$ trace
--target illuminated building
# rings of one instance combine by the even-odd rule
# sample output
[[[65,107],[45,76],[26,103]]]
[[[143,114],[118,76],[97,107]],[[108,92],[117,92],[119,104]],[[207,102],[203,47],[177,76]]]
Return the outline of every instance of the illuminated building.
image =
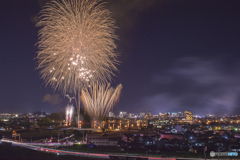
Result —
[[[134,114],[135,113],[129,113],[129,118],[133,118]]]
[[[119,118],[124,118],[127,114],[127,112],[120,112],[119,114]]]
[[[87,144],[93,143],[94,145],[99,146],[113,146],[118,144],[118,143],[121,139],[122,138],[118,136],[114,137],[105,135],[95,134],[87,134],[86,136]]]
[[[140,113],[140,118],[144,118],[145,114],[146,113],[141,112],[143,113]]]
[[[192,113],[191,112],[186,110],[185,112],[184,110],[184,116],[186,121],[192,121]]]
[[[164,119],[165,120],[169,119],[170,114],[168,113],[163,114],[165,113],[159,113],[158,115],[160,119]]]
[[[160,113],[158,114],[159,118],[160,118],[164,117],[164,113]]]
[[[145,115],[145,118],[150,119],[152,119],[152,116],[150,111],[149,110],[147,115]]]
[[[114,113],[113,112],[109,112],[109,117],[114,117]]]
[[[178,117],[183,117],[183,113],[182,112],[178,112]]]
[[[178,113],[176,112],[172,112],[171,117],[178,117]]]
[[[150,110],[149,112],[148,110],[148,116],[152,115],[151,114]]]

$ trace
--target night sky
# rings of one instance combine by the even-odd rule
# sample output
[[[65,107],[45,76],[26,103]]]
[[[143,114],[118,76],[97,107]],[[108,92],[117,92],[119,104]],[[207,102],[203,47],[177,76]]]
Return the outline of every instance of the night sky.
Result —
[[[235,0],[141,0],[108,0],[106,6],[113,14],[119,28],[117,32],[119,39],[116,43],[119,48],[115,51],[121,53],[120,59],[121,63],[118,67],[119,71],[113,79],[112,86],[122,83],[123,89],[120,101],[113,111],[117,113],[123,111],[137,113],[150,111],[154,114],[161,112],[168,112],[189,110],[196,114],[214,114],[218,115],[229,114],[240,114],[240,38],[240,1]],[[56,112],[62,110],[67,103],[67,99],[58,92],[53,92],[51,88],[46,88],[39,75],[39,71],[35,69],[37,65],[34,60],[37,50],[36,44],[37,40],[38,29],[35,25],[38,20],[38,14],[44,4],[48,0],[0,0],[0,112],[23,113],[43,110],[47,112]]]

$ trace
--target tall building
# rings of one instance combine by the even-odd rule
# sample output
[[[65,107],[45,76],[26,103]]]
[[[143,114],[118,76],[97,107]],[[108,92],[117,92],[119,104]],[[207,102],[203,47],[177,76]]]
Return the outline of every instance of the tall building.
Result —
[[[151,112],[149,110],[148,112],[148,116],[151,116]]]
[[[178,117],[184,117],[182,112],[178,112]]]
[[[172,112],[171,117],[178,117],[178,113],[176,112]]]
[[[166,118],[164,119],[169,119],[170,117],[170,112],[168,112],[164,115],[167,115],[165,116]]]
[[[140,117],[139,115],[140,118],[144,118],[145,114],[146,113],[141,112],[143,113],[140,113]]]
[[[164,113],[159,113],[158,116],[159,118],[163,118],[164,117]]]
[[[169,119],[170,114],[168,113],[159,113],[158,116],[160,119],[164,119],[165,120]]]
[[[109,117],[115,117],[113,112],[109,112]]]
[[[131,118],[133,118],[134,114],[135,113],[129,113],[128,117]]]
[[[150,119],[152,118],[151,112],[149,110],[147,115],[145,115],[145,118]]]
[[[123,112],[120,112],[119,114],[119,118],[123,118]]]
[[[185,112],[184,110],[184,116],[187,121],[192,121],[192,113],[191,112],[186,110]]]
[[[240,115],[237,115],[237,120],[240,120]]]
[[[120,112],[119,114],[119,118],[121,118],[126,117],[127,113],[128,112]]]

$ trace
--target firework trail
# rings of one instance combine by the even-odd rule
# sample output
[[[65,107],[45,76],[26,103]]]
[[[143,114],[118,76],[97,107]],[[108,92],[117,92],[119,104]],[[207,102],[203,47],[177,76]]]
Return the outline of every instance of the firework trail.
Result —
[[[66,126],[71,125],[73,114],[74,113],[74,109],[73,105],[68,105],[66,108],[65,112],[66,116],[66,125],[68,125]]]
[[[111,12],[108,11],[100,0],[57,0],[46,4],[46,5],[40,13],[40,20],[36,25],[41,28],[38,35],[39,39],[37,45],[39,49],[36,57],[41,78],[45,81],[46,86],[50,86],[55,90],[59,90],[64,94],[68,94],[76,96],[78,106],[78,113],[80,110],[80,97],[81,89],[88,86],[92,83],[97,81],[100,84],[108,82],[114,74],[113,72],[117,70],[116,65],[118,63],[117,59],[118,55],[113,51],[116,47],[114,40],[117,39],[115,32],[116,27],[115,20],[111,18]]]
[[[102,119],[113,107],[119,100],[120,94],[121,94],[122,86],[121,84],[116,87],[115,89],[109,86],[111,85],[109,83],[107,86],[103,84],[97,85],[99,84],[94,83],[89,89],[83,89],[82,92],[81,99],[85,108],[86,112],[90,115],[91,118],[97,120],[98,122],[102,120]]]

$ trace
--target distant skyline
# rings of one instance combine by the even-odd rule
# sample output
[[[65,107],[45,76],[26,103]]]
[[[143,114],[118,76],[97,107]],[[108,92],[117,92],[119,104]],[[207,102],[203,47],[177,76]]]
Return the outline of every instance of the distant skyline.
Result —
[[[119,39],[116,43],[118,47],[116,51],[121,53],[119,69],[112,81],[112,87],[122,82],[123,88],[119,103],[114,107],[113,112],[126,111],[130,113],[151,111],[152,115],[161,112],[169,112],[189,110],[194,114],[204,115],[209,114],[221,115],[225,114],[230,115],[240,114],[240,35],[240,12],[239,7],[240,1],[232,0],[138,0],[104,0],[108,9],[112,12],[118,26],[117,34]],[[37,35],[39,29],[35,25],[38,20],[38,14],[43,6],[49,0],[1,0],[0,11],[1,32],[0,41],[0,112],[14,113],[19,112],[26,113],[44,110],[48,113],[62,111],[69,101],[59,92],[53,92],[51,88],[45,86],[39,75],[34,59],[38,48],[34,45],[38,42]]]
[[[0,114],[4,114],[2,113],[7,114],[28,114],[30,113],[34,115],[35,113],[40,114],[41,114],[41,111],[36,111],[32,112],[24,112],[26,113],[20,112],[1,112]],[[192,114],[195,116],[235,116],[239,114],[229,114],[215,115],[214,113],[212,114]],[[184,113],[184,111],[167,112],[151,113],[151,112],[150,110],[151,115],[158,115],[160,113],[164,114],[169,113],[170,113],[170,117],[172,114],[172,113],[176,113],[181,112],[183,115]],[[145,111],[141,112],[127,112],[128,115],[129,114],[140,115],[140,113],[143,113],[148,114],[148,111],[144,112]],[[120,112],[125,112],[127,111],[120,111],[113,114],[115,115],[113,116],[119,116]],[[54,112],[47,112],[43,111],[44,116],[45,115],[47,114],[56,113]],[[56,111],[56,112],[60,112],[61,111]],[[106,116],[108,116],[107,114]]]

